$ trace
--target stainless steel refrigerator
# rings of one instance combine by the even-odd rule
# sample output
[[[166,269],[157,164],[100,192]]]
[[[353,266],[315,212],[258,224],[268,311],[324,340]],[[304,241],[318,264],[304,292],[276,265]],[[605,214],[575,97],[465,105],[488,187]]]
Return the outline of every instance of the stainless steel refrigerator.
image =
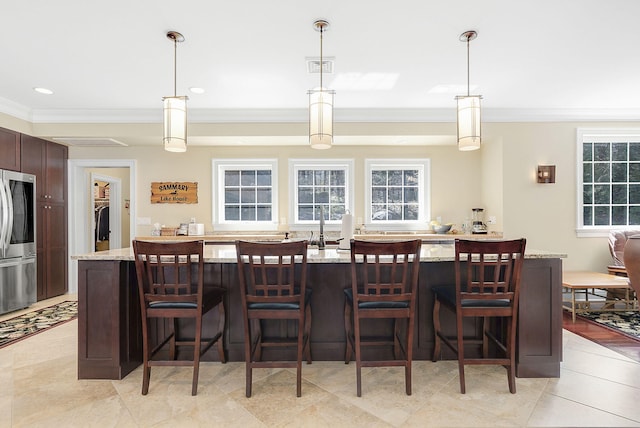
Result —
[[[0,314],[27,307],[36,302],[37,295],[36,220],[36,179],[34,175],[0,169]]]

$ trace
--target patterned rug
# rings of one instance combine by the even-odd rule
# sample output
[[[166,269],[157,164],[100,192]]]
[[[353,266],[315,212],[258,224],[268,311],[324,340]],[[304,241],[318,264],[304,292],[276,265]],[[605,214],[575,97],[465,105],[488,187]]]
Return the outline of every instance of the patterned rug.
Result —
[[[592,312],[578,315],[598,324],[612,329],[640,341],[640,313],[636,311],[634,312],[631,311],[627,312]]]
[[[71,320],[77,317],[77,301],[66,301],[61,303],[34,311],[0,322],[0,348],[6,346],[60,324]]]

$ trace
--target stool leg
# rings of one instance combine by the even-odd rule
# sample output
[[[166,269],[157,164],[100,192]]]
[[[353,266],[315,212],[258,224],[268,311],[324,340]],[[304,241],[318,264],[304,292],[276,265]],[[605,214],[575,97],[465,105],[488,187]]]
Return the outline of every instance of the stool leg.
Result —
[[[311,305],[307,305],[305,311],[305,319],[304,321],[305,325],[304,344],[304,348],[303,352],[306,357],[307,364],[312,364],[312,359],[310,343],[311,324],[312,320],[311,311]]]
[[[441,358],[441,340],[439,336],[441,327],[440,322],[440,317],[439,313],[441,304],[437,297],[435,299],[433,311],[434,338],[434,349],[432,358],[432,362],[435,362]]]
[[[352,357],[353,351],[353,347],[352,314],[352,310],[351,305],[347,303],[345,298],[344,315],[345,337],[346,341],[345,356],[345,364],[349,363]]]
[[[224,349],[225,337],[224,335],[225,331],[225,314],[226,312],[224,298],[223,301],[218,304],[218,310],[219,316],[218,329],[220,336],[217,341],[218,352],[221,363],[226,363],[226,358]]]

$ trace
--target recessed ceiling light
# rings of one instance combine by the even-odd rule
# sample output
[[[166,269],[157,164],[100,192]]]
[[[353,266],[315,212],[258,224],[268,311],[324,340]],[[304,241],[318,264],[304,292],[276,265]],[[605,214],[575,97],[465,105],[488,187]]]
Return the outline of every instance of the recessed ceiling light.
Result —
[[[193,93],[197,94],[201,94],[205,93],[205,90],[203,88],[197,87],[192,87],[188,89]]]
[[[41,87],[34,87],[33,90],[39,93],[47,95],[52,95],[53,93],[53,91],[49,89]]]

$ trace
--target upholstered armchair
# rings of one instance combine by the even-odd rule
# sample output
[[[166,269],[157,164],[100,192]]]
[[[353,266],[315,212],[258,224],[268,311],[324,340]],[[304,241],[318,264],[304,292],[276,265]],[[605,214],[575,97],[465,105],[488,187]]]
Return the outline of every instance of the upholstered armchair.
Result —
[[[636,235],[640,235],[640,230],[615,230],[610,232],[609,237],[609,248],[612,259],[611,264],[607,266],[609,274],[621,275],[626,276],[624,257],[625,246],[629,237]]]
[[[638,295],[640,292],[640,234],[638,234],[629,237],[626,241],[624,248],[623,260],[629,280],[630,285]]]

